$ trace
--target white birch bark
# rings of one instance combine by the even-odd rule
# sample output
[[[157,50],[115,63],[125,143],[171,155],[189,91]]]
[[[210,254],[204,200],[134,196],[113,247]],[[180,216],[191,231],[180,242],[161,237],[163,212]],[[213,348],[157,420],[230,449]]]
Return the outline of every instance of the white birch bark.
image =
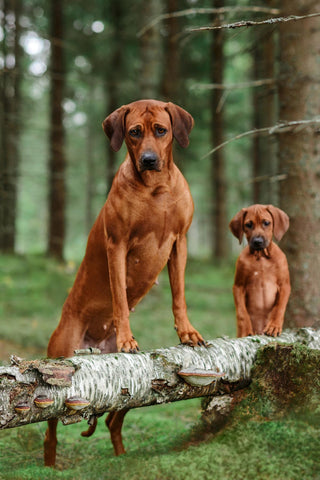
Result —
[[[214,395],[221,395],[246,386],[250,382],[251,369],[254,363],[258,349],[271,342],[286,343],[303,343],[311,348],[320,349],[320,331],[309,328],[303,328],[296,331],[288,330],[279,337],[255,336],[237,339],[221,338],[210,341],[208,347],[197,347],[179,346],[145,353],[133,354],[120,353],[103,355],[95,354],[78,355],[66,360],[37,360],[29,361],[13,358],[12,365],[0,367],[0,430],[42,421],[55,417],[61,419],[64,424],[73,423],[86,419],[90,419],[105,412],[171,402],[184,399]],[[224,373],[223,377],[206,386],[191,386],[178,375],[179,370],[186,368],[208,370]],[[65,404],[75,399],[77,404],[86,401],[88,405],[76,412]],[[34,403],[40,396],[40,401],[47,398],[52,400],[52,404],[46,408],[41,408]]]

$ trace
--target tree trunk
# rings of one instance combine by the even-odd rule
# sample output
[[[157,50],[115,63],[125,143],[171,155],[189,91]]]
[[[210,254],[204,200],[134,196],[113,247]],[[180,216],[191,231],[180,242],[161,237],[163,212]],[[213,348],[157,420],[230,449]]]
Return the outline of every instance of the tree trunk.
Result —
[[[3,29],[4,37],[2,42],[3,50],[4,68],[0,76],[1,80],[1,100],[2,106],[0,115],[1,123],[0,172],[0,251],[4,253],[13,253],[15,249],[16,229],[17,191],[19,160],[19,141],[20,125],[19,121],[20,99],[20,80],[21,76],[20,67],[21,62],[20,31],[19,19],[21,12],[21,4],[20,0],[6,0],[3,4]]]
[[[274,137],[257,135],[253,140],[253,203],[268,204],[277,204],[278,200],[278,184],[269,180],[277,173],[277,145]],[[269,28],[266,30],[262,30],[262,34],[256,42],[253,61],[254,65],[254,80],[275,79],[275,52],[274,31]],[[276,85],[270,84],[253,89],[254,128],[258,129],[276,124]],[[268,5],[273,2],[268,1]]]
[[[161,73],[160,69],[162,57],[161,45],[160,26],[162,24],[156,24],[141,36],[141,58],[140,81],[140,86],[141,96],[144,98],[157,98],[159,91],[159,80]],[[144,0],[142,3],[142,9],[141,11],[143,23],[146,24],[162,13],[162,1],[156,0]]]
[[[286,343],[300,342],[311,348],[320,349],[320,331],[309,329],[302,329],[297,332],[289,331],[274,339],[264,336],[257,336],[235,339],[217,339],[210,341],[207,348],[203,347],[192,348],[187,346],[181,346],[133,355],[121,353],[104,355],[78,355],[67,360],[41,360],[25,361],[13,357],[13,365],[0,367],[0,429],[9,428],[42,421],[52,418],[60,418],[64,424],[79,422],[84,418],[91,419],[107,411],[114,411],[212,395],[219,396],[247,386],[250,380],[251,370],[259,348],[271,342]],[[196,379],[203,380],[203,373],[213,372],[210,385],[202,386],[191,385],[184,380],[181,371],[194,372]]]
[[[112,52],[109,64],[106,71],[107,95],[107,113],[108,115],[120,106],[120,100],[119,85],[121,82],[120,78],[122,74],[123,53],[125,50],[125,46],[122,21],[124,13],[122,2],[111,2],[111,4],[107,5],[108,11],[105,15],[106,18],[111,17],[113,26],[112,43]],[[117,154],[111,148],[109,142],[106,142],[107,154],[107,193],[109,192],[116,172],[116,162]]]
[[[179,24],[179,18],[172,16],[167,21],[167,30],[164,61],[162,84],[162,93],[164,100],[180,104],[180,91],[181,85],[179,72],[180,72],[179,64],[180,60],[179,56],[178,39],[178,35],[180,31]],[[169,14],[178,11],[178,0],[166,0],[166,12]]]
[[[315,125],[301,130],[290,131],[279,136],[279,160],[281,173],[287,174],[287,180],[281,184],[280,204],[290,217],[290,228],[283,241],[283,247],[287,255],[291,275],[292,291],[287,310],[286,326],[312,325],[320,313],[319,293],[320,277],[320,257],[319,253],[320,243],[320,177],[319,172],[320,150],[319,130]],[[283,23],[279,25],[280,59],[279,86],[280,120],[287,121],[312,119],[320,114],[320,68],[319,57],[320,31],[318,18],[308,18],[298,23],[292,22]],[[284,14],[305,15],[317,11],[315,0],[284,0],[281,5]]]
[[[65,235],[65,168],[66,164],[65,157],[65,138],[63,122],[63,106],[65,73],[63,53],[63,29],[62,0],[51,0],[51,80],[50,103],[51,114],[50,137],[49,185],[49,220],[48,243],[48,254],[60,260],[63,260],[63,254]]]
[[[85,214],[85,220],[86,232],[88,235],[90,231],[94,222],[95,216],[93,210],[93,201],[95,186],[95,167],[94,156],[93,152],[95,151],[93,125],[94,127],[94,121],[92,117],[91,110],[89,110],[88,115],[88,119],[86,133],[86,191]],[[90,86],[88,94],[90,104],[94,103],[94,85],[92,79],[89,79],[89,84]]]
[[[228,243],[227,197],[226,178],[224,156],[224,150],[222,148],[213,154],[211,167],[213,198],[212,215],[213,237],[213,257],[217,260],[226,259],[229,252]],[[212,122],[211,126],[212,138],[212,144],[215,146],[222,144],[224,140],[224,120],[222,100],[223,90],[217,89],[213,89],[211,103],[211,116]],[[223,30],[213,30],[212,37],[212,47],[211,80],[213,84],[223,84],[224,72],[224,59]],[[223,7],[224,3],[223,0],[214,0],[213,7],[218,8]]]

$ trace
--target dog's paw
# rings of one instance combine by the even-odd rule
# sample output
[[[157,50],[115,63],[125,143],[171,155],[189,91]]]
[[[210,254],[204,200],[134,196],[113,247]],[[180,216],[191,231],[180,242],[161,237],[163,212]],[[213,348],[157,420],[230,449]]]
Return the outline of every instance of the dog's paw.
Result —
[[[276,337],[282,334],[282,327],[278,325],[273,323],[269,323],[264,330],[263,334],[270,336]]]
[[[133,336],[131,337],[133,338],[126,340],[118,341],[117,343],[117,347],[119,352],[128,353],[136,353],[140,350],[137,342]]]
[[[194,347],[195,346],[207,346],[207,342],[205,341],[201,335],[197,330],[195,330],[188,332],[184,332],[180,334],[178,333],[181,343],[184,344]]]

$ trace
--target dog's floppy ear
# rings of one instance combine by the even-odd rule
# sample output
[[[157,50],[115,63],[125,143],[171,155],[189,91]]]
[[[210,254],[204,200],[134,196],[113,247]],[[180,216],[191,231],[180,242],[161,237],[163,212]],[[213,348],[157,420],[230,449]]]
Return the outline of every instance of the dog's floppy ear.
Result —
[[[243,208],[234,216],[229,225],[229,227],[231,231],[236,238],[238,238],[240,244],[241,244],[243,237],[243,232],[244,234],[243,228],[244,218],[247,212],[247,208]]]
[[[169,102],[165,108],[171,117],[171,121],[173,130],[173,135],[181,147],[186,148],[189,144],[189,135],[193,127],[194,123],[193,117],[184,109],[170,102]]]
[[[126,105],[119,108],[112,113],[103,121],[102,126],[106,134],[109,138],[112,149],[117,152],[121,147],[124,139],[125,133],[125,118],[130,109]]]
[[[276,240],[279,241],[281,240],[284,234],[285,234],[289,227],[289,218],[287,214],[285,212],[278,208],[273,206],[274,205],[269,205],[268,204],[267,209],[272,216],[273,218],[273,233]]]

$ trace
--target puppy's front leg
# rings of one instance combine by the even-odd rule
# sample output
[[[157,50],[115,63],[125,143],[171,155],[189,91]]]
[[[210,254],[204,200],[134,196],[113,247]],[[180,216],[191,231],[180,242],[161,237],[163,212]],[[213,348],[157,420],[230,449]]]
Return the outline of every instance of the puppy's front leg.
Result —
[[[134,338],[130,327],[129,318],[129,312],[126,289],[126,260],[127,250],[125,242],[116,243],[111,237],[107,241],[107,251],[109,274],[111,295],[112,293],[113,319],[116,332],[117,344],[118,351],[136,353],[139,349],[138,345]]]
[[[264,330],[264,334],[272,336],[277,336],[281,335],[284,319],[286,308],[289,298],[291,289],[289,279],[279,288],[278,296],[275,304],[269,316],[269,320],[265,329]]]
[[[245,289],[243,285],[235,283],[233,287],[233,293],[236,311],[237,325],[237,337],[243,337],[248,336],[254,334],[250,317],[246,307],[245,296]]]
[[[186,236],[183,235],[178,237],[172,249],[168,263],[168,269],[172,295],[172,308],[175,320],[175,327],[181,343],[193,346],[198,345],[205,345],[205,341],[200,334],[191,324],[187,315],[187,308],[185,298],[185,284],[184,280],[187,255],[187,245]]]

